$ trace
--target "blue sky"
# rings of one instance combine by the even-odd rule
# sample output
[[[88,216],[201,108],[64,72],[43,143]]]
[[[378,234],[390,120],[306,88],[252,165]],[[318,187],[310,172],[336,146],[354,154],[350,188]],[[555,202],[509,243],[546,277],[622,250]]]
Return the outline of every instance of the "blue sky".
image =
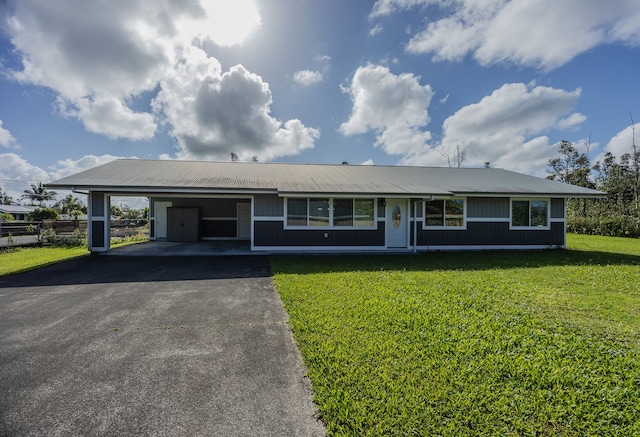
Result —
[[[632,119],[640,122],[640,4],[635,0],[380,0],[376,1],[312,0],[142,0],[134,2],[127,0],[0,0],[0,186],[17,200],[29,183],[50,181],[120,157],[159,159],[228,160],[232,151],[245,160],[288,162],[445,166],[454,161],[456,150],[465,151],[463,166],[478,167],[489,161],[492,166],[542,176],[560,141],[569,140],[588,153],[594,163],[608,150],[618,156],[632,149]]]

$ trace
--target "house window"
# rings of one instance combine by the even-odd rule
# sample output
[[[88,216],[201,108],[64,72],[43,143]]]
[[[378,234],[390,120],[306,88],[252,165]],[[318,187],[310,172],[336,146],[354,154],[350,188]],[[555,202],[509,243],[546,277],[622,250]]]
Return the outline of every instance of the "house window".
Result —
[[[371,227],[375,226],[375,216],[374,199],[354,199],[355,208],[355,212],[354,216],[355,226],[360,227]]]
[[[515,228],[543,228],[548,229],[549,225],[549,200],[512,200],[511,207],[511,226]]]
[[[307,226],[307,199],[289,198],[291,199],[287,199],[287,226]]]
[[[321,226],[325,227],[329,225],[329,199],[311,198],[309,201],[309,209],[308,226]]]
[[[363,228],[371,228],[375,226],[375,204],[374,199],[330,198],[287,198],[287,218],[286,223],[287,227]]]
[[[425,223],[426,227],[464,227],[465,224],[464,215],[465,210],[464,205],[465,204],[464,199],[457,199],[442,199],[426,201],[425,204]]]
[[[353,199],[334,199],[333,220],[333,226],[353,226],[354,222],[353,211]]]

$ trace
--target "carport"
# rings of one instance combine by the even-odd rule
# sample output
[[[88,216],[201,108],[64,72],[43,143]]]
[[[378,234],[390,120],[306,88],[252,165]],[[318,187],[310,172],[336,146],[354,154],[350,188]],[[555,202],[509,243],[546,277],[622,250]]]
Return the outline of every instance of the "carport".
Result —
[[[145,247],[155,254],[163,247],[167,250],[182,251],[182,248],[209,254],[213,253],[244,254],[251,250],[252,224],[251,214],[253,203],[253,195],[240,195],[164,193],[127,190],[123,191],[100,191],[94,190],[88,192],[88,243],[90,251],[96,253],[106,252],[110,250],[111,219],[110,214],[112,197],[146,197],[149,201],[149,238],[151,242],[174,243],[190,243],[190,245],[149,244]],[[203,245],[196,249],[193,244]]]

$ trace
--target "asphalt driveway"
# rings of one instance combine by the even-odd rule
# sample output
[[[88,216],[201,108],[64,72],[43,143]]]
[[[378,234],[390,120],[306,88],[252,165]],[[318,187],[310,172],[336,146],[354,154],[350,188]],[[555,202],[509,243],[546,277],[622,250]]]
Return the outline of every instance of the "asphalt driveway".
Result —
[[[317,418],[308,379],[287,322],[288,317],[273,286],[267,258],[259,256],[231,257],[114,257],[89,256],[0,279],[0,435],[138,435],[311,436],[324,435],[324,428]]]

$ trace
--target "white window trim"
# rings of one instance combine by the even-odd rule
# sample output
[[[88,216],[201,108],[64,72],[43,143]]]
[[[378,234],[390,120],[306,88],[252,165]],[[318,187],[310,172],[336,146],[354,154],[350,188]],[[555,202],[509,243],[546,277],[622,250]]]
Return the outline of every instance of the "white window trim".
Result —
[[[429,230],[454,231],[467,230],[467,198],[463,197],[455,196],[457,197],[436,198],[432,200],[463,200],[463,222],[462,226],[446,226],[445,224],[436,226],[430,225],[426,225],[427,217],[427,210],[426,212],[427,201],[421,202],[423,203],[422,210],[422,217],[417,219],[420,219],[422,223],[422,230]]]
[[[319,195],[320,196],[306,197],[286,197],[284,204],[284,229],[287,230],[378,230],[378,225],[377,215],[378,213],[378,199],[374,197],[326,197]],[[289,198],[300,199],[305,199],[307,202],[307,220],[309,215],[308,206],[309,199],[329,199],[329,226],[312,226],[308,225],[298,226],[292,226],[288,225],[288,206]],[[333,203],[334,199],[346,199],[344,198],[354,200],[373,200],[374,211],[373,212],[373,225],[369,226],[333,226],[334,207]]]
[[[525,197],[520,198],[510,198],[509,209],[509,230],[536,230],[547,231],[551,229],[551,198]],[[513,214],[513,201],[529,201],[529,222],[531,219],[531,201],[545,201],[547,204],[547,209],[546,226],[514,226],[512,214]]]

